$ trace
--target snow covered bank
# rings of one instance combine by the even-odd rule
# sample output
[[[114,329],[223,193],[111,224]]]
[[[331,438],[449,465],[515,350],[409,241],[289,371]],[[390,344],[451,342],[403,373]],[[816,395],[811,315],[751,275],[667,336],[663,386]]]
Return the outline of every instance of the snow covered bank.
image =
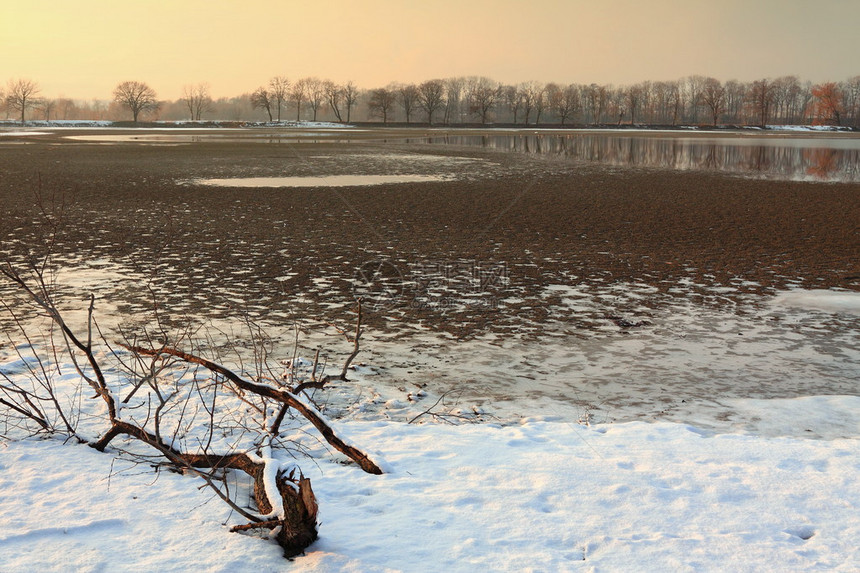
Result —
[[[353,439],[383,454],[394,471],[381,477],[364,474],[354,467],[324,461],[317,467],[304,463],[321,503],[321,537],[306,555],[287,565],[275,543],[226,532],[227,512],[192,479],[139,467],[117,474],[121,464],[86,447],[34,441],[12,443],[0,449],[0,503],[5,517],[0,526],[0,566],[5,571],[317,571],[851,571],[860,560],[856,540],[860,532],[860,443],[855,439],[831,441],[707,434],[687,425],[631,423],[590,428],[556,421],[532,420],[516,426],[471,425],[457,427],[374,422],[343,424]]]
[[[491,340],[449,349],[443,340],[427,341],[417,362],[414,355],[417,341],[370,341],[351,383],[342,385],[333,406],[339,428],[390,471],[374,477],[311,444],[319,460],[299,460],[320,501],[320,538],[305,555],[288,565],[275,542],[227,532],[240,520],[194,479],[118,460],[83,446],[31,440],[0,444],[0,570],[13,572],[48,571],[421,571],[852,571],[860,560],[860,397],[850,395],[808,395],[816,387],[833,394],[857,377],[857,293],[797,289],[735,311],[683,303],[647,316],[654,324],[622,335],[611,322],[574,347],[568,337],[536,346],[496,346],[496,355],[487,355]],[[699,398],[671,422],[582,425],[573,422],[583,410],[559,407],[559,397],[572,390],[561,383],[573,377],[605,394],[610,378],[628,400],[625,410],[653,408],[647,385],[666,386],[656,397],[688,391]],[[400,422],[431,406],[433,398],[400,381],[426,369],[434,379],[443,373],[488,398],[483,406],[507,424],[410,425]],[[772,384],[771,399],[737,399],[727,385]],[[564,301],[584,314],[593,306],[602,312],[594,293],[566,290]],[[110,266],[65,282],[88,291],[92,280],[106,278]],[[1,362],[12,376],[24,371],[8,347],[0,346]],[[502,380],[544,371],[544,379],[527,378],[498,389]],[[516,419],[515,411],[552,413],[554,417]],[[800,397],[773,399],[774,393],[799,393]],[[684,379],[666,377],[671,370],[686,373]],[[630,317],[638,319],[636,305],[629,305]],[[500,407],[499,398],[507,394],[511,403]],[[646,296],[628,287],[627,297]]]
[[[111,127],[114,123],[113,121],[101,120],[29,120],[24,123],[24,126],[46,128],[44,127],[59,128],[90,128]],[[0,121],[0,128],[7,126],[14,127],[22,125],[17,121]]]
[[[351,124],[317,121],[282,121],[262,122],[206,120],[200,121],[167,121],[141,122],[140,126],[158,126],[162,128],[180,127],[185,128],[234,128],[238,127],[255,128],[302,128],[336,129],[353,128]],[[142,129],[135,124],[125,121],[97,120],[28,120],[23,125],[27,127],[54,128],[103,128],[110,127]],[[21,123],[17,121],[0,121],[0,128],[7,126],[11,128],[20,127]]]

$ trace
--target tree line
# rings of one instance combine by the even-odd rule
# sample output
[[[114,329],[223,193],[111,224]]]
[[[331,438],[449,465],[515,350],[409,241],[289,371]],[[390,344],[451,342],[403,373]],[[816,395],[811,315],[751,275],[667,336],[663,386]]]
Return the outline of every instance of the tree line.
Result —
[[[745,82],[693,75],[674,81],[647,81],[625,86],[527,81],[517,84],[505,84],[480,76],[434,79],[419,83],[393,83],[383,87],[360,89],[351,81],[342,84],[310,76],[294,80],[279,74],[250,92],[236,97],[213,99],[208,84],[185,85],[178,100],[159,100],[155,91],[144,82],[128,81],[117,84],[111,100],[78,101],[66,98],[41,98],[38,84],[31,80],[11,80],[0,93],[0,111],[7,119],[82,120],[160,119],[165,120],[281,121],[288,120],[417,124],[606,125],[800,125],[817,124],[860,127],[860,75],[840,82],[813,83],[791,76]]]

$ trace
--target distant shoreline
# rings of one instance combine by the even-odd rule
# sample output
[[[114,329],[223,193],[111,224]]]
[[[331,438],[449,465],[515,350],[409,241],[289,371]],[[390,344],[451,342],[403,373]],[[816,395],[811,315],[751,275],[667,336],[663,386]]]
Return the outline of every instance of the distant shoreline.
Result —
[[[4,129],[39,128],[82,128],[149,129],[334,129],[360,128],[365,129],[423,129],[446,130],[549,130],[582,131],[597,130],[630,131],[723,132],[767,132],[840,133],[860,133],[860,128],[847,126],[803,125],[769,125],[765,126],[743,125],[716,125],[616,124],[560,124],[556,123],[534,124],[495,123],[487,124],[473,123],[439,124],[391,122],[384,124],[377,122],[356,122],[344,123],[299,121],[263,122],[241,121],[166,121],[142,122],[95,120],[30,120],[21,125],[20,121],[10,120],[0,120],[0,134]]]

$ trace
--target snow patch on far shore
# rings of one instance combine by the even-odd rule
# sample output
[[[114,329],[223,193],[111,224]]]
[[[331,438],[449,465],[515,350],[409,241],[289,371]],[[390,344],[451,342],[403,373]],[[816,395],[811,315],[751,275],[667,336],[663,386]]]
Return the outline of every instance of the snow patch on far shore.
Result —
[[[5,136],[10,137],[35,136],[52,135],[48,132],[32,131],[0,131],[0,137]]]

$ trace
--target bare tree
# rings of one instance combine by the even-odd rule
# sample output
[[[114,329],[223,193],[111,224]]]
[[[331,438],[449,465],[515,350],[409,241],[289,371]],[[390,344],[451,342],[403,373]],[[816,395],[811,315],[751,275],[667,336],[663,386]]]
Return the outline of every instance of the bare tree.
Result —
[[[753,82],[747,94],[749,103],[754,114],[758,120],[758,124],[762,127],[766,126],[768,122],[774,100],[775,91],[773,83],[766,79],[762,79]]]
[[[640,117],[646,121],[653,122],[654,106],[655,102],[653,85],[651,81],[644,81],[637,84],[640,95],[640,101],[639,105]]]
[[[725,112],[728,122],[738,124],[743,122],[745,102],[747,101],[747,86],[743,83],[736,80],[730,80],[725,83],[725,97],[726,101],[725,108]]]
[[[617,121],[616,125],[620,126],[626,113],[627,99],[627,90],[623,88],[613,88],[608,93],[609,97],[607,106],[608,112],[611,117],[617,117]]]
[[[7,92],[5,99],[6,105],[13,110],[17,110],[20,114],[21,124],[25,124],[26,109],[33,107],[38,103],[37,96],[40,91],[38,84],[32,80],[24,79],[17,79],[8,83]]]
[[[545,94],[546,108],[550,114],[557,114],[561,98],[562,90],[561,86],[553,82],[551,82],[545,85]]]
[[[661,124],[666,124],[671,122],[672,112],[671,114],[672,89],[671,82],[664,82],[655,82],[652,87],[653,97],[653,105],[654,113],[652,121]]]
[[[522,103],[524,115],[525,115],[524,122],[528,125],[532,111],[536,105],[543,105],[537,103],[543,96],[545,86],[536,81],[522,82],[518,88]]]
[[[590,84],[586,90],[586,97],[591,115],[592,123],[602,123],[606,112],[609,106],[610,94],[611,90],[609,86],[594,84]]]
[[[419,105],[419,101],[420,95],[417,87],[413,84],[406,84],[398,86],[396,89],[397,96],[405,115],[405,120],[407,124],[410,123],[412,114]]]
[[[275,108],[277,113],[277,121],[281,122],[281,110],[283,105],[288,99],[290,85],[290,81],[285,76],[274,76],[269,83],[269,95],[272,104]]]
[[[201,119],[203,113],[208,112],[212,110],[212,99],[209,92],[209,86],[206,82],[195,85],[187,85],[183,87],[182,100],[188,110],[190,118],[192,121]]]
[[[56,104],[59,111],[60,119],[64,120],[75,119],[71,116],[76,115],[78,106],[76,104],[74,100],[67,98],[60,98],[56,100]]]
[[[113,93],[114,101],[124,107],[128,108],[132,113],[134,122],[137,123],[139,115],[143,112],[154,111],[159,108],[156,92],[145,83],[137,81],[126,81],[119,84],[115,89]]]
[[[726,99],[726,90],[719,80],[712,78],[706,78],[703,83],[700,95],[701,102],[710,110],[712,121],[712,125],[716,127],[719,119],[725,109]]]
[[[273,120],[272,108],[273,104],[273,99],[269,91],[264,87],[260,87],[250,95],[250,102],[253,109],[264,109],[267,113],[271,123]]]
[[[631,121],[631,125],[636,123],[636,115],[637,111],[642,111],[647,105],[651,89],[650,82],[643,82],[629,87],[625,90],[626,100],[626,105],[629,109]]]
[[[326,98],[326,94],[324,82],[318,78],[315,77],[306,78],[307,94],[307,100],[312,110],[312,121],[317,121],[318,112]]]
[[[296,121],[300,121],[301,117],[301,107],[307,96],[308,92],[308,80],[306,77],[295,82],[290,90],[290,98],[293,104],[296,108],[297,115],[296,116]]]
[[[353,81],[348,81],[343,87],[343,97],[346,108],[346,121],[348,124],[351,120],[351,111],[357,106],[359,92],[357,87]]]
[[[785,76],[777,78],[773,81],[774,89],[774,100],[772,117],[777,123],[788,124],[793,123],[799,112],[798,105],[800,99],[801,89],[800,79],[795,76]]]
[[[490,118],[490,114],[497,105],[501,97],[502,89],[501,85],[497,82],[491,79],[484,77],[472,78],[469,84],[469,101],[471,113],[479,117],[482,124],[486,124]]]
[[[397,98],[396,94],[393,90],[386,88],[379,88],[371,91],[370,97],[368,101],[369,116],[381,118],[384,124],[387,124],[389,118],[393,113]]]
[[[445,105],[444,124],[452,123],[452,118],[460,120],[461,101],[465,82],[462,78],[449,78],[444,81],[445,87]]]
[[[686,120],[691,123],[698,123],[698,117],[701,104],[701,93],[705,80],[704,76],[692,75],[683,79],[681,83],[681,94],[685,99],[685,103],[689,106]]]
[[[548,104],[548,99],[546,94],[546,90],[543,85],[536,95],[534,102],[535,116],[535,125],[539,124],[542,116]]]
[[[547,90],[550,106],[558,116],[562,127],[566,123],[568,119],[580,113],[582,107],[581,100],[581,93],[579,86],[572,84],[562,88],[554,84],[547,85]]]
[[[442,80],[429,80],[424,82],[418,86],[419,103],[423,109],[427,114],[428,124],[432,125],[433,121],[433,114],[443,106],[444,100],[445,87]]]
[[[41,113],[45,121],[51,121],[51,115],[56,107],[57,101],[53,99],[47,98],[39,98],[35,105],[36,109]]]
[[[512,123],[516,124],[517,122],[519,111],[523,102],[521,94],[516,86],[512,85],[507,85],[502,87],[502,100],[509,110],[512,116]]]
[[[842,83],[842,91],[844,98],[844,105],[846,116],[846,120],[850,121],[856,127],[860,127],[860,76],[855,76]]]
[[[106,102],[94,98],[92,101],[92,108],[94,115],[94,119],[103,119],[107,111],[108,106]]]
[[[323,88],[325,95],[327,101],[338,122],[343,122],[343,120],[340,108],[344,93],[343,88],[330,80],[325,80],[323,83]]]

